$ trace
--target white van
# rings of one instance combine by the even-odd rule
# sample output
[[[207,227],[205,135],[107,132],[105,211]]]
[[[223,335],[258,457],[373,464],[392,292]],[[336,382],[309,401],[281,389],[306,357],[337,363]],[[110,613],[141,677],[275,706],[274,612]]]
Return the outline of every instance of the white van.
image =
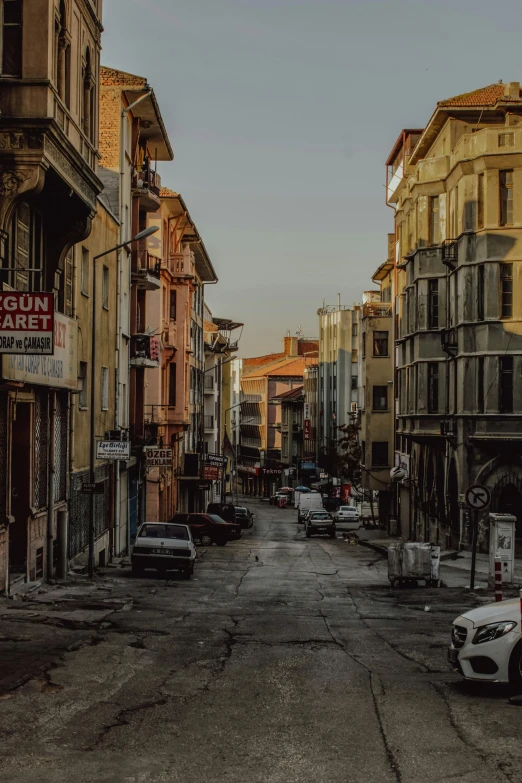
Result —
[[[310,493],[300,493],[298,509],[298,522],[302,522],[306,513],[311,510],[323,510],[323,502],[322,495],[317,492],[312,492]]]

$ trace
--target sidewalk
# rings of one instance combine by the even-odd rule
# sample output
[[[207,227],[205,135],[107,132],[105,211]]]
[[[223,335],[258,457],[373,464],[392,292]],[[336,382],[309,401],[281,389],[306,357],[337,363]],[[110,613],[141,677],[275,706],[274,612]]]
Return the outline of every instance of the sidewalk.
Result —
[[[469,585],[469,576],[471,572],[471,565],[472,553],[467,551],[443,550],[441,554],[441,579],[449,586],[461,586],[464,582]],[[360,544],[380,552],[386,558],[388,546],[397,543],[403,539],[386,537],[370,539],[360,539]],[[482,553],[477,553],[476,568],[476,581],[479,586],[487,586],[489,569],[489,556]],[[522,559],[515,559],[514,582],[516,586],[522,587]]]

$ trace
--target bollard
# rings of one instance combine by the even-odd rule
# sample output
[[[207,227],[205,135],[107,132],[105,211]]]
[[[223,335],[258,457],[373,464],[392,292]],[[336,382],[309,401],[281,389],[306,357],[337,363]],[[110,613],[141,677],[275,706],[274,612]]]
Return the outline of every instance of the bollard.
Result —
[[[495,572],[495,601],[499,602],[503,600],[502,584],[502,561],[500,557],[496,555],[494,564]]]

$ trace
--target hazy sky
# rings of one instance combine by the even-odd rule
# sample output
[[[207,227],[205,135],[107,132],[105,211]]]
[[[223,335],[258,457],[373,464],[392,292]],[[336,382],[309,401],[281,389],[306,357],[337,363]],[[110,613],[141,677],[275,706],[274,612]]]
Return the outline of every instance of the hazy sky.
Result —
[[[310,337],[318,333],[316,311],[323,301],[334,304],[340,291],[344,305],[360,300],[361,291],[371,287],[371,274],[386,257],[386,233],[392,230],[392,211],[384,205],[385,160],[402,127],[423,127],[439,100],[498,81],[522,81],[522,4],[517,0],[231,0],[104,0],[103,64],[146,76],[156,93],[175,153],[175,161],[162,169],[162,183],[182,193],[220,277],[219,285],[207,288],[207,300],[215,315],[245,321],[241,354],[245,356],[279,350],[283,334],[300,326]]]

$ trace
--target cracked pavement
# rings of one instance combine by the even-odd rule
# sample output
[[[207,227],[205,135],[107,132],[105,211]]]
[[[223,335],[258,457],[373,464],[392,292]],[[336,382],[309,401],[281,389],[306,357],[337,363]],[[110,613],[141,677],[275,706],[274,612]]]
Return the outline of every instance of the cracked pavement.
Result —
[[[519,740],[520,713],[508,702],[506,689],[465,684],[447,667],[446,654],[452,618],[483,599],[460,588],[390,590],[385,561],[368,549],[325,537],[306,539],[292,509],[279,510],[254,501],[256,525],[237,542],[201,550],[193,581],[159,579],[152,571],[144,579],[133,579],[129,569],[108,569],[97,582],[98,599],[59,606],[59,592],[49,597],[50,608],[41,623],[31,601],[1,612],[0,662],[3,638],[23,659],[25,645],[35,657],[39,645],[43,662],[28,682],[12,682],[0,696],[1,780],[10,783],[51,783],[71,779],[85,783],[226,782],[231,783],[342,783],[522,783],[522,744]]]

